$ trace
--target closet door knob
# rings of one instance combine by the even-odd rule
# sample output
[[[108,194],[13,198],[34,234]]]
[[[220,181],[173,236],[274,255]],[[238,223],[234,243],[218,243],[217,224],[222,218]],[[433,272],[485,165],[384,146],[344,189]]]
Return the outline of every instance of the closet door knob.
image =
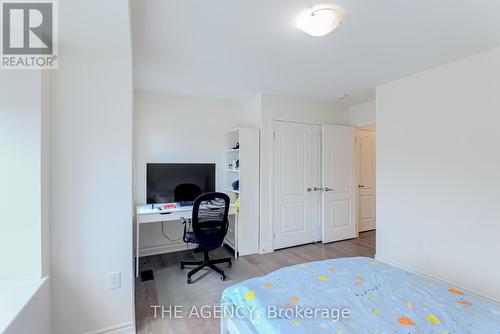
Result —
[[[312,190],[313,189],[309,187],[305,190],[307,190],[307,192],[311,192]]]
[[[322,191],[325,190],[321,187],[322,188],[314,187],[313,190],[316,191]]]
[[[333,191],[333,189],[331,188],[325,187],[324,191],[328,192],[329,191]]]

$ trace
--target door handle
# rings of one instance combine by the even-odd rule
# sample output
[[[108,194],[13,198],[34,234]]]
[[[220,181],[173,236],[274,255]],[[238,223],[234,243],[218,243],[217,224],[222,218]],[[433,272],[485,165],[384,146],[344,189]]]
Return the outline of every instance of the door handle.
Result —
[[[358,188],[365,188],[365,185],[358,185]]]
[[[328,192],[329,191],[333,191],[333,189],[331,188],[326,187],[325,186],[324,191]]]
[[[321,187],[322,188],[314,187],[313,186],[313,190],[316,191],[322,191],[325,190]]]
[[[309,187],[305,190],[307,190],[307,192],[311,192],[312,190],[313,189]]]

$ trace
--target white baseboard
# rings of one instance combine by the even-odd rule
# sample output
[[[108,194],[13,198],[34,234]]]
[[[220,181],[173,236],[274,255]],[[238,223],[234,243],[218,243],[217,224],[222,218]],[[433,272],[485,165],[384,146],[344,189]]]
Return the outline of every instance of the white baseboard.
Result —
[[[155,255],[160,254],[173,252],[196,248],[196,245],[192,244],[188,244],[188,248],[186,243],[182,242],[183,243],[178,243],[167,245],[148,247],[140,248],[139,251],[139,256],[142,257]]]
[[[422,276],[429,278],[446,285],[450,285],[458,288],[470,294],[489,301],[496,304],[500,305],[500,301],[494,299],[477,292],[454,283],[452,283],[444,279],[428,274],[393,262],[382,257],[375,255],[375,259],[379,261],[409,272]]]
[[[125,323],[112,326],[104,328],[98,330],[85,333],[86,334],[134,334],[136,333],[134,323],[130,322],[129,323]]]

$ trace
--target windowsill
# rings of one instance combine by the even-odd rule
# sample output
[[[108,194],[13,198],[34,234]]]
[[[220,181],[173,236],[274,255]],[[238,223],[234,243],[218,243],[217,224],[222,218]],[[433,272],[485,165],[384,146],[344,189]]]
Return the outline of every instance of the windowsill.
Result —
[[[29,302],[38,290],[43,284],[47,278],[28,278],[12,281],[0,282],[0,333],[3,333],[17,316]]]

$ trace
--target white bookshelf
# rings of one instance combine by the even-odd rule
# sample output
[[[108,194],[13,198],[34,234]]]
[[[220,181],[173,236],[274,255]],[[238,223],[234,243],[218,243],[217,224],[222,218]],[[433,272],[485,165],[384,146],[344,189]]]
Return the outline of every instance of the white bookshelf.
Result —
[[[254,128],[237,128],[229,131],[225,134],[225,163],[224,170],[225,178],[224,183],[226,192],[230,197],[233,203],[238,195],[240,199],[240,211],[236,220],[231,221],[226,238],[226,242],[230,247],[234,249],[237,255],[246,255],[258,253],[259,247],[259,136],[259,130]],[[233,189],[232,185],[235,180],[239,180],[239,189]],[[239,168],[236,168],[234,161],[240,159]],[[239,149],[234,148],[237,143],[239,143]]]

